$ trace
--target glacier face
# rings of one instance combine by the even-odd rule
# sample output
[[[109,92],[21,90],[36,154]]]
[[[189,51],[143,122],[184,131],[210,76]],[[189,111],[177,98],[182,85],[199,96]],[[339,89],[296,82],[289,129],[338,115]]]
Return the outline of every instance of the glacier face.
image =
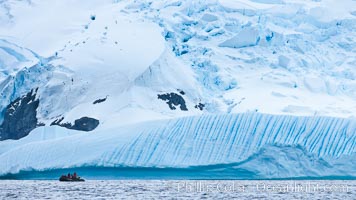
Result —
[[[1,2],[0,33],[0,88],[1,94],[0,113],[13,100],[38,87],[40,103],[37,115],[40,122],[49,125],[54,121],[64,117],[63,122],[73,123],[77,119],[86,116],[100,120],[99,130],[153,119],[163,119],[194,115],[224,113],[240,113],[254,111],[273,114],[310,115],[345,117],[353,116],[356,111],[355,96],[355,31],[355,1],[347,0],[336,3],[330,0],[306,2],[301,0],[279,1],[222,0],[192,1],[185,0],[173,1],[93,1],[84,3],[80,1],[71,1],[72,7],[68,10],[68,2],[64,1],[53,3],[41,0],[29,1],[6,0]],[[186,94],[184,98],[187,104],[187,112],[172,110],[157,98],[157,94],[177,92],[182,89]],[[93,106],[93,101],[107,97],[107,102]],[[200,103],[206,105],[202,111],[194,107]],[[28,19],[40,22],[32,25],[27,24]],[[90,19],[95,15],[95,20]]]
[[[356,176],[355,166],[356,146],[356,121],[352,119],[346,119],[326,117],[303,117],[271,115],[254,113],[245,114],[211,115],[196,117],[188,117],[170,120],[147,122],[133,126],[127,126],[101,132],[68,134],[58,134],[62,137],[51,137],[43,139],[35,134],[47,135],[53,130],[41,127],[39,131],[28,136],[35,139],[23,139],[16,141],[6,141],[0,144],[0,174],[16,173],[22,170],[42,170],[88,166],[105,167],[148,167],[171,168],[187,168],[203,166],[215,166],[222,170],[231,169],[252,171],[256,178],[270,178],[340,176]],[[238,172],[234,175],[238,178]],[[57,132],[62,129],[58,127]]]

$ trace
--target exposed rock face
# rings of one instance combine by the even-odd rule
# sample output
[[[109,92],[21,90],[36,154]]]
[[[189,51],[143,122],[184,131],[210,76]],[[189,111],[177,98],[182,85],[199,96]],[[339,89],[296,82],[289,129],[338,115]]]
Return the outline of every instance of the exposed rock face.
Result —
[[[200,103],[196,105],[195,104],[195,108],[201,110],[202,112],[203,108],[204,110],[205,104]]]
[[[34,129],[39,126],[42,126],[43,124],[38,123],[37,114],[37,110],[39,103],[39,99],[36,99],[36,94],[38,89],[32,90],[24,96],[18,98],[9,104],[5,109],[5,113],[3,122],[0,127],[0,140],[13,139],[19,139],[26,136]]]
[[[94,104],[98,104],[106,101],[107,97],[106,98],[100,99],[95,100],[93,103]]]
[[[62,123],[62,122],[64,119],[64,117],[60,117],[62,118],[57,119],[50,124],[50,126],[56,125],[70,129],[72,126],[72,124],[67,122],[66,123]]]
[[[171,110],[176,110],[176,106],[180,106],[180,109],[183,111],[188,111],[187,106],[186,108],[186,103],[184,99],[181,95],[174,93],[169,93],[165,94],[158,94],[158,99],[160,99],[166,102]]]
[[[62,122],[64,118],[63,116],[62,118],[58,119],[51,123],[51,127],[52,125],[56,125],[64,127],[70,129],[78,130],[83,131],[91,131],[95,129],[99,124],[99,120],[92,118],[87,117],[83,117],[79,119],[75,120],[74,125],[71,125],[73,124],[67,122],[63,123]]]
[[[73,124],[72,129],[86,131],[91,131],[95,129],[99,124],[99,120],[92,118],[86,117],[82,117],[82,118],[75,120],[74,125]]]

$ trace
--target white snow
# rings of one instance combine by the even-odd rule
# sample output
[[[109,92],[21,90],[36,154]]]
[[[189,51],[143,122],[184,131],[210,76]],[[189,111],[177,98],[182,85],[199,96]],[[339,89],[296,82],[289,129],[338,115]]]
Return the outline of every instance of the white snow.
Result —
[[[355,10],[355,2],[347,0],[336,3],[332,1],[308,2],[298,0],[284,1],[211,1],[197,3],[186,1],[172,2],[168,1],[142,2],[121,1],[116,3],[109,1],[93,1],[89,2],[71,1],[71,7],[67,8],[67,1],[17,1],[7,0],[2,3],[2,8],[8,11],[12,17],[4,15],[1,19],[0,37],[9,41],[11,51],[0,50],[3,67],[2,80],[8,80],[2,83],[1,88],[5,100],[0,109],[30,89],[39,87],[40,105],[38,113],[41,122],[48,124],[60,116],[64,116],[67,123],[84,116],[97,117],[101,122],[100,126],[112,124],[123,125],[152,119],[163,119],[207,113],[258,111],[271,114],[322,115],[342,117],[355,116],[355,51],[355,16],[349,13]],[[188,112],[171,111],[165,103],[157,98],[157,94],[174,92],[178,89],[185,91],[184,98],[188,105]],[[19,73],[25,66],[30,69],[24,81],[19,74],[13,80],[9,77],[10,69],[18,69],[11,73]],[[93,106],[93,100],[108,97],[106,102]],[[193,107],[199,103],[205,103],[205,109],[201,112]],[[19,49],[28,48],[40,56],[33,56]],[[315,14],[316,9],[321,9],[323,17]],[[35,66],[40,61],[48,68]],[[39,78],[36,70],[42,70]],[[271,94],[279,92],[283,97]],[[335,12],[324,11],[335,8]],[[18,61],[22,57],[29,61]],[[29,18],[34,23],[27,23]]]
[[[37,98],[41,99],[37,113],[38,120],[48,126],[55,120],[64,117],[63,122],[71,122],[85,116],[99,119],[100,125],[92,134],[57,131],[51,132],[53,126],[34,130],[29,136],[21,140],[0,142],[1,152],[7,151],[6,155],[16,157],[12,158],[1,155],[4,161],[0,170],[9,171],[31,167],[39,169],[96,163],[111,163],[106,160],[99,160],[104,152],[113,153],[117,148],[111,140],[124,145],[143,131],[139,129],[162,120],[173,119],[169,122],[183,123],[178,117],[196,116],[197,121],[202,114],[218,117],[222,113],[247,113],[252,112],[291,116],[317,116],[324,120],[335,117],[339,120],[356,117],[356,14],[356,2],[352,0],[335,1],[331,0],[314,1],[296,0],[218,0],[196,1],[183,0],[175,1],[164,0],[160,1],[100,0],[85,1],[73,0],[36,0],[26,1],[2,0],[0,7],[0,123],[3,119],[3,111],[9,103],[34,88],[39,88]],[[177,93],[184,91],[183,97],[189,111],[171,110],[165,102],[157,98],[158,94]],[[128,160],[115,160],[114,164],[130,164],[179,166],[168,159],[138,163],[132,162],[145,147],[141,146],[132,154],[125,154]],[[82,158],[73,157],[70,163],[63,164],[63,160],[45,163],[50,156],[72,155],[74,151],[86,152],[91,147],[91,156]],[[44,161],[36,163],[35,155],[27,157],[23,165],[14,159],[19,155],[35,152],[42,152],[49,148],[48,157],[43,157]],[[229,161],[242,161],[240,159],[221,156],[221,160],[207,159],[199,164],[208,164]],[[191,166],[193,157],[187,157],[180,160],[187,166]],[[190,147],[177,145],[182,156]],[[337,136],[340,126],[330,125]],[[256,152],[262,144],[250,144],[256,147],[249,155]],[[106,98],[104,102],[93,105],[94,100]],[[200,103],[205,106],[202,111],[194,107]],[[81,141],[77,150],[74,146],[75,141]],[[206,140],[220,138],[210,135]],[[128,124],[139,128],[135,129],[127,128]],[[199,152],[194,159],[207,152]],[[38,136],[38,131],[42,131],[42,137]],[[308,145],[315,150],[315,144]],[[172,125],[169,129],[179,128]],[[317,130],[324,133],[328,130]],[[41,138],[49,138],[44,142]],[[280,137],[281,132],[275,134]]]
[[[54,127],[40,127],[35,129],[27,136],[19,140],[6,140],[1,142],[0,150],[0,154],[1,154],[14,148],[31,143],[43,141],[52,140],[73,135],[82,133],[81,131],[77,131],[73,130],[65,129],[61,127],[57,126],[52,126]]]

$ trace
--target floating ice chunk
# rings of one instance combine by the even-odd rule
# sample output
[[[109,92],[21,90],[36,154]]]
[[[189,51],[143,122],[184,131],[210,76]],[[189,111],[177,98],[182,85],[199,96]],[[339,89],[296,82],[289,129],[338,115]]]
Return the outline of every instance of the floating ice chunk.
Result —
[[[221,47],[240,48],[246,47],[253,46],[257,45],[260,39],[258,30],[252,27],[248,27],[239,32],[237,35],[232,38],[227,40],[219,45]]]

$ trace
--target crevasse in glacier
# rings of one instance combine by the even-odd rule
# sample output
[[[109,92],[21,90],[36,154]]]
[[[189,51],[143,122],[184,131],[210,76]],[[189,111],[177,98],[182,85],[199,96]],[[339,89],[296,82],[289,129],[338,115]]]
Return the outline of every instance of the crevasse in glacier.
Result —
[[[119,129],[90,133],[65,134],[59,138],[51,138],[44,140],[34,136],[36,132],[29,135],[35,139],[22,142],[26,138],[16,141],[6,141],[0,144],[0,164],[1,174],[12,173],[29,169],[40,170],[86,166],[107,167],[148,167],[171,168],[182,168],[224,164],[227,168],[251,170],[261,178],[266,177],[280,178],[306,176],[356,176],[355,165],[356,123],[355,119],[347,119],[327,117],[306,117],[282,116],[254,113],[245,114],[209,115],[197,117],[188,117],[170,120],[147,122],[133,126],[126,126]],[[38,132],[50,132],[51,128],[42,128]],[[6,149],[5,144],[14,147]],[[276,170],[279,166],[284,170]]]

